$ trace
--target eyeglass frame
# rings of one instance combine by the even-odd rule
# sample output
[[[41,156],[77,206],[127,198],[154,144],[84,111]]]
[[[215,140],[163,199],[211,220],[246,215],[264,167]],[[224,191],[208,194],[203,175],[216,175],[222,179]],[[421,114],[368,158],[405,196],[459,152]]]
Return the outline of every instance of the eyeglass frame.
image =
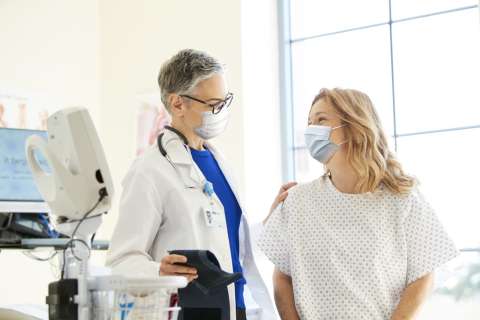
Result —
[[[225,99],[221,100],[214,104],[211,104],[207,102],[197,98],[187,95],[183,94],[179,97],[187,98],[194,101],[201,103],[208,106],[212,108],[212,112],[213,114],[217,114],[221,112],[224,109],[228,108],[231,104],[232,100],[233,102],[234,94],[230,92],[226,95]],[[218,105],[223,103],[223,105],[219,110],[217,113],[216,110],[218,110]]]

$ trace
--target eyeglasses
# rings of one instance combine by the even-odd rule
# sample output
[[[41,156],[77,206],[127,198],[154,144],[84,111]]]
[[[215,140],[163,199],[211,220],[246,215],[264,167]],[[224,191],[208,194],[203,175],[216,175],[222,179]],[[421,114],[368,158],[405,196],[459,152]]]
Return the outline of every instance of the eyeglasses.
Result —
[[[233,99],[233,93],[228,93],[225,98],[224,100],[219,100],[218,102],[214,103],[207,103],[207,102],[191,96],[187,95],[179,95],[182,97],[190,99],[208,106],[212,108],[212,114],[216,114],[220,113],[225,107],[225,109],[229,107]]]

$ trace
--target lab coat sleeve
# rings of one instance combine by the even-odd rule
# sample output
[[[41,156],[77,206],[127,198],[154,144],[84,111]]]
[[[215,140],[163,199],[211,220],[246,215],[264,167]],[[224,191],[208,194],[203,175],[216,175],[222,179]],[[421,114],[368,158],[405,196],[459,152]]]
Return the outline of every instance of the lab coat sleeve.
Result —
[[[288,224],[288,216],[286,211],[285,202],[276,208],[266,222],[258,238],[257,245],[275,266],[277,268],[284,274],[290,275],[290,256],[289,249],[288,232],[287,228]]]
[[[410,209],[408,215],[405,220],[405,233],[407,252],[407,285],[427,274],[433,271],[458,255],[458,252],[453,242],[446,232],[434,211],[430,205],[418,190],[414,190],[411,196]]]
[[[258,222],[250,224],[249,229],[251,239],[253,243],[253,244],[257,245],[260,238],[260,237],[264,231],[264,224],[261,222]]]
[[[162,219],[162,207],[160,195],[155,188],[153,183],[145,174],[138,172],[133,172],[128,175],[123,184],[124,188],[120,203],[118,220],[111,241],[109,250],[106,261],[107,266],[111,267],[114,274],[121,274],[126,276],[143,277],[159,277],[159,271],[160,263],[153,260],[150,254],[152,244],[158,232]]]

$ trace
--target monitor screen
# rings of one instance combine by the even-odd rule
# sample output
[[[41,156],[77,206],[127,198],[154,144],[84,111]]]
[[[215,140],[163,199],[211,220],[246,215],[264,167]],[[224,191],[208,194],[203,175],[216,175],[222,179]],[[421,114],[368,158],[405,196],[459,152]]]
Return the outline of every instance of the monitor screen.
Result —
[[[47,132],[38,130],[28,130],[20,129],[0,128],[0,212],[45,212],[46,210],[42,197],[37,188],[26,159],[25,150],[25,144],[28,137],[32,135],[37,135],[47,139]],[[42,168],[48,173],[50,172],[46,161],[42,155],[36,150],[34,154]]]

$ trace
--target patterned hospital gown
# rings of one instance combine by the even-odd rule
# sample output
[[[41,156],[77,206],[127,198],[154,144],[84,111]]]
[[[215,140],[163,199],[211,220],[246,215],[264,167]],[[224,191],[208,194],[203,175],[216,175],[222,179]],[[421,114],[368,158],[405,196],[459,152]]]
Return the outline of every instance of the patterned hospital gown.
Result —
[[[258,242],[261,249],[280,271],[292,277],[296,309],[303,320],[338,319],[349,319],[388,320],[398,304],[403,291],[409,284],[455,257],[458,252],[431,208],[415,187],[407,196],[396,195],[381,188],[374,193],[348,194],[338,191],[326,175],[314,181],[292,188],[286,201],[274,211],[268,220]]]

